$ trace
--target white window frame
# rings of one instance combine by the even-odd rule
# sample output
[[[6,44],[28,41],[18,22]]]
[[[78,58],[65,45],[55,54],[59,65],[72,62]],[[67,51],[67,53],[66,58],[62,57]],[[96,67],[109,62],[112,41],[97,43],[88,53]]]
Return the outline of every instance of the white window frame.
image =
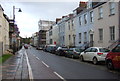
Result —
[[[101,29],[103,28],[99,29],[99,40],[102,41],[103,41],[103,29]]]
[[[99,7],[98,10],[99,14],[99,18],[103,18],[103,7]]]
[[[114,15],[115,13],[115,2],[110,2],[109,5],[110,11],[110,15]]]
[[[91,11],[90,14],[90,22],[93,22],[93,11]]]
[[[115,40],[115,26],[111,26],[110,29],[110,40],[113,41]]]

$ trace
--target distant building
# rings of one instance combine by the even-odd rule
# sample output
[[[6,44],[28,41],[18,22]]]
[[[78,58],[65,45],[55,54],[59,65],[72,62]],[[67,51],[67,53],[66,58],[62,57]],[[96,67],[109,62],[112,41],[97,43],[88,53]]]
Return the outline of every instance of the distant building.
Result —
[[[38,32],[37,32],[33,34],[32,35],[32,39],[31,37],[32,41],[31,39],[31,44],[36,47],[38,46]]]
[[[56,23],[54,23],[51,27],[46,33],[46,45],[54,44],[55,45],[59,46],[60,45],[59,40],[59,34],[58,36],[59,32],[59,28],[57,23],[59,23],[57,22],[61,20],[61,18],[56,18]]]
[[[51,25],[55,23],[54,21],[43,20],[39,20],[38,24],[39,28],[39,32],[41,30],[49,30],[51,26]]]
[[[38,46],[42,46],[46,45],[46,33],[50,28],[52,25],[52,24],[56,23],[54,21],[40,20],[38,22],[39,29],[39,33],[38,36],[39,34],[38,41]]]

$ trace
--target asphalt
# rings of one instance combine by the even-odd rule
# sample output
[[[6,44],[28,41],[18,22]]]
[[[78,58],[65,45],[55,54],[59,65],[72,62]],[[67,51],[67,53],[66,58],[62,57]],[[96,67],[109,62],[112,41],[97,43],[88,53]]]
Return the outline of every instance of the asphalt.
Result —
[[[4,63],[3,62],[2,69],[2,77],[2,81],[37,81],[120,81],[120,75],[119,75],[116,73],[110,72],[102,67],[94,65],[87,63],[79,62],[75,60],[72,60],[72,59],[59,56],[49,53],[40,50],[36,50],[36,49],[32,47],[33,48],[26,49],[22,48],[17,54],[13,56]]]
[[[10,58],[5,62],[2,64],[2,81],[10,81],[8,80],[15,81],[21,81],[25,80],[29,81],[29,76],[28,67],[25,54],[24,53],[25,49],[23,47],[20,51]]]
[[[30,60],[30,63],[32,68],[33,74],[34,79],[37,79],[35,78],[40,79],[43,77],[40,78],[39,75],[40,73],[42,77],[42,73],[42,72],[45,73],[47,68],[47,70],[50,70],[52,72],[56,72],[66,80],[78,79],[79,81],[83,79],[85,80],[98,81],[96,80],[109,81],[111,80],[112,81],[120,80],[120,75],[116,73],[111,72],[106,69],[102,67],[99,67],[99,66],[87,63],[75,61],[76,60],[72,60],[69,58],[67,58],[59,56],[49,53],[39,50],[34,49],[36,48],[32,48],[27,50],[28,56],[28,57],[32,59],[28,59]],[[41,62],[43,62],[49,66],[45,69],[43,69],[41,68],[45,66],[40,66],[41,64]],[[44,75],[46,79],[50,79],[49,74],[46,73],[45,75]]]

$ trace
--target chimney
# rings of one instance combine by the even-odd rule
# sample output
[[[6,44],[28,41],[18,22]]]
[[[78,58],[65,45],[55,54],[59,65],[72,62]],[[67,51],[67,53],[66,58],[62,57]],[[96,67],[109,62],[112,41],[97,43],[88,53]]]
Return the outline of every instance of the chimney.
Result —
[[[80,7],[82,7],[86,8],[87,6],[87,2],[80,1],[79,6]]]
[[[61,20],[61,18],[56,18],[56,25],[57,23],[57,22]]]
[[[66,16],[62,16],[62,18],[68,17]]]
[[[73,14],[69,14],[69,17],[72,18],[73,16]]]

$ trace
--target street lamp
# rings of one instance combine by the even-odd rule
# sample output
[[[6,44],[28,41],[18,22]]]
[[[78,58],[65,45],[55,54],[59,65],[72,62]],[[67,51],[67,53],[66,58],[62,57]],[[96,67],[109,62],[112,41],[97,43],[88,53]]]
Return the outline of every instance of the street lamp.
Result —
[[[18,12],[22,12],[23,11],[19,8],[15,8],[15,6],[13,6],[13,27],[14,31],[13,35],[15,35],[13,38],[13,54],[15,54],[16,50],[16,35],[14,25],[15,27],[15,9],[19,9]]]
[[[15,6],[13,6],[13,19],[15,22],[15,9],[19,9],[18,12],[22,12],[21,8],[15,8]]]

